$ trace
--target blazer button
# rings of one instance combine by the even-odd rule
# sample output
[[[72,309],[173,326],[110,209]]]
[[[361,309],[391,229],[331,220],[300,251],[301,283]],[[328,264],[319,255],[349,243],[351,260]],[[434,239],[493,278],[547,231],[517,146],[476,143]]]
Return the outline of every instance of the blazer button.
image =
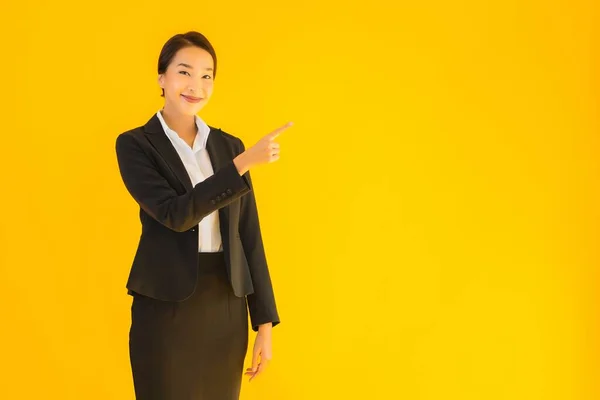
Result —
[[[213,205],[217,203],[216,202],[213,198],[213,200],[211,200],[211,202]]]
[[[196,228],[192,228],[191,231],[194,232],[196,231]]]
[[[227,193],[223,192],[222,195],[222,196],[224,199],[227,195]]]
[[[219,196],[217,196],[216,200],[219,201],[221,201],[221,197]]]
[[[232,190],[231,189],[227,189],[227,192],[230,196],[232,194]]]

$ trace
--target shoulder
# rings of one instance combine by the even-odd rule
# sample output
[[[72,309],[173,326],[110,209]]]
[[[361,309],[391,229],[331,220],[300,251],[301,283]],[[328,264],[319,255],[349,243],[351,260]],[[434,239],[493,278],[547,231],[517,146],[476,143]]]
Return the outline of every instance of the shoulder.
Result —
[[[138,126],[140,127],[133,128],[118,134],[115,140],[115,144],[117,152],[129,150],[133,148],[137,148],[137,149],[145,147],[144,130],[144,126]]]
[[[220,135],[229,145],[238,150],[241,151],[245,148],[242,140],[238,137],[230,133],[224,131],[220,128],[218,128],[208,125],[211,130],[211,135],[214,134]]]
[[[139,126],[128,130],[121,133],[117,136],[117,138],[126,137],[131,137],[139,140],[143,135],[144,133],[144,128],[143,126]]]
[[[161,124],[158,117],[158,112],[149,118],[145,124],[129,129],[121,133],[117,137],[117,143],[123,141],[128,143],[135,142],[142,144],[148,141],[145,137],[147,133],[154,132],[163,132]]]

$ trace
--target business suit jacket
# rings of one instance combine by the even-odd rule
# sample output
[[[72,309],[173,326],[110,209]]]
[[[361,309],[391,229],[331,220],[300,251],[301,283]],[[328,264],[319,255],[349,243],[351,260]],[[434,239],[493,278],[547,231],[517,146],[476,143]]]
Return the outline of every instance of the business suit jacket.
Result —
[[[257,330],[259,324],[270,322],[275,326],[279,321],[271,280],[266,260],[250,173],[240,176],[232,160],[246,149],[239,138],[209,126],[210,132],[206,146],[214,171],[212,176],[194,186],[178,154],[163,130],[158,118],[155,114],[145,125],[120,134],[116,140],[116,152],[120,173],[127,190],[139,205],[142,232],[126,286],[130,295],[132,291],[157,299],[169,301],[182,301],[192,295],[196,287],[199,237],[198,224],[207,215],[218,210],[223,247],[228,275],[235,295],[239,297],[246,296],[253,330]]]

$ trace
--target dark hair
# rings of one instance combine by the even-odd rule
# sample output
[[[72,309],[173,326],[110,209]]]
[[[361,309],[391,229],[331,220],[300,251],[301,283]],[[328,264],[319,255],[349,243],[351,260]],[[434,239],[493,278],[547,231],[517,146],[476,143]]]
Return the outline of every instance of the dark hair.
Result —
[[[216,53],[213,47],[206,37],[200,33],[195,31],[190,31],[183,34],[177,34],[170,38],[164,45],[161,51],[158,62],[158,74],[164,74],[175,55],[182,48],[194,46],[204,49],[212,56],[214,65],[213,70],[213,80],[216,76],[217,66],[217,60]],[[164,97],[164,90],[163,88],[161,96]]]

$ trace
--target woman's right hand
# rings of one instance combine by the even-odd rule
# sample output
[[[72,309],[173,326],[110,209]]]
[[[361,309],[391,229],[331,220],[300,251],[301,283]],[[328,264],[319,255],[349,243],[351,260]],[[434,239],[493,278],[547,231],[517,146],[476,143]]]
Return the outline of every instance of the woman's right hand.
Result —
[[[279,160],[280,145],[275,140],[282,132],[292,126],[293,122],[288,122],[288,123],[278,128],[272,132],[266,135],[262,138],[253,146],[247,149],[235,158],[234,162],[239,173],[242,175],[248,171],[252,167],[262,164],[270,163]]]

